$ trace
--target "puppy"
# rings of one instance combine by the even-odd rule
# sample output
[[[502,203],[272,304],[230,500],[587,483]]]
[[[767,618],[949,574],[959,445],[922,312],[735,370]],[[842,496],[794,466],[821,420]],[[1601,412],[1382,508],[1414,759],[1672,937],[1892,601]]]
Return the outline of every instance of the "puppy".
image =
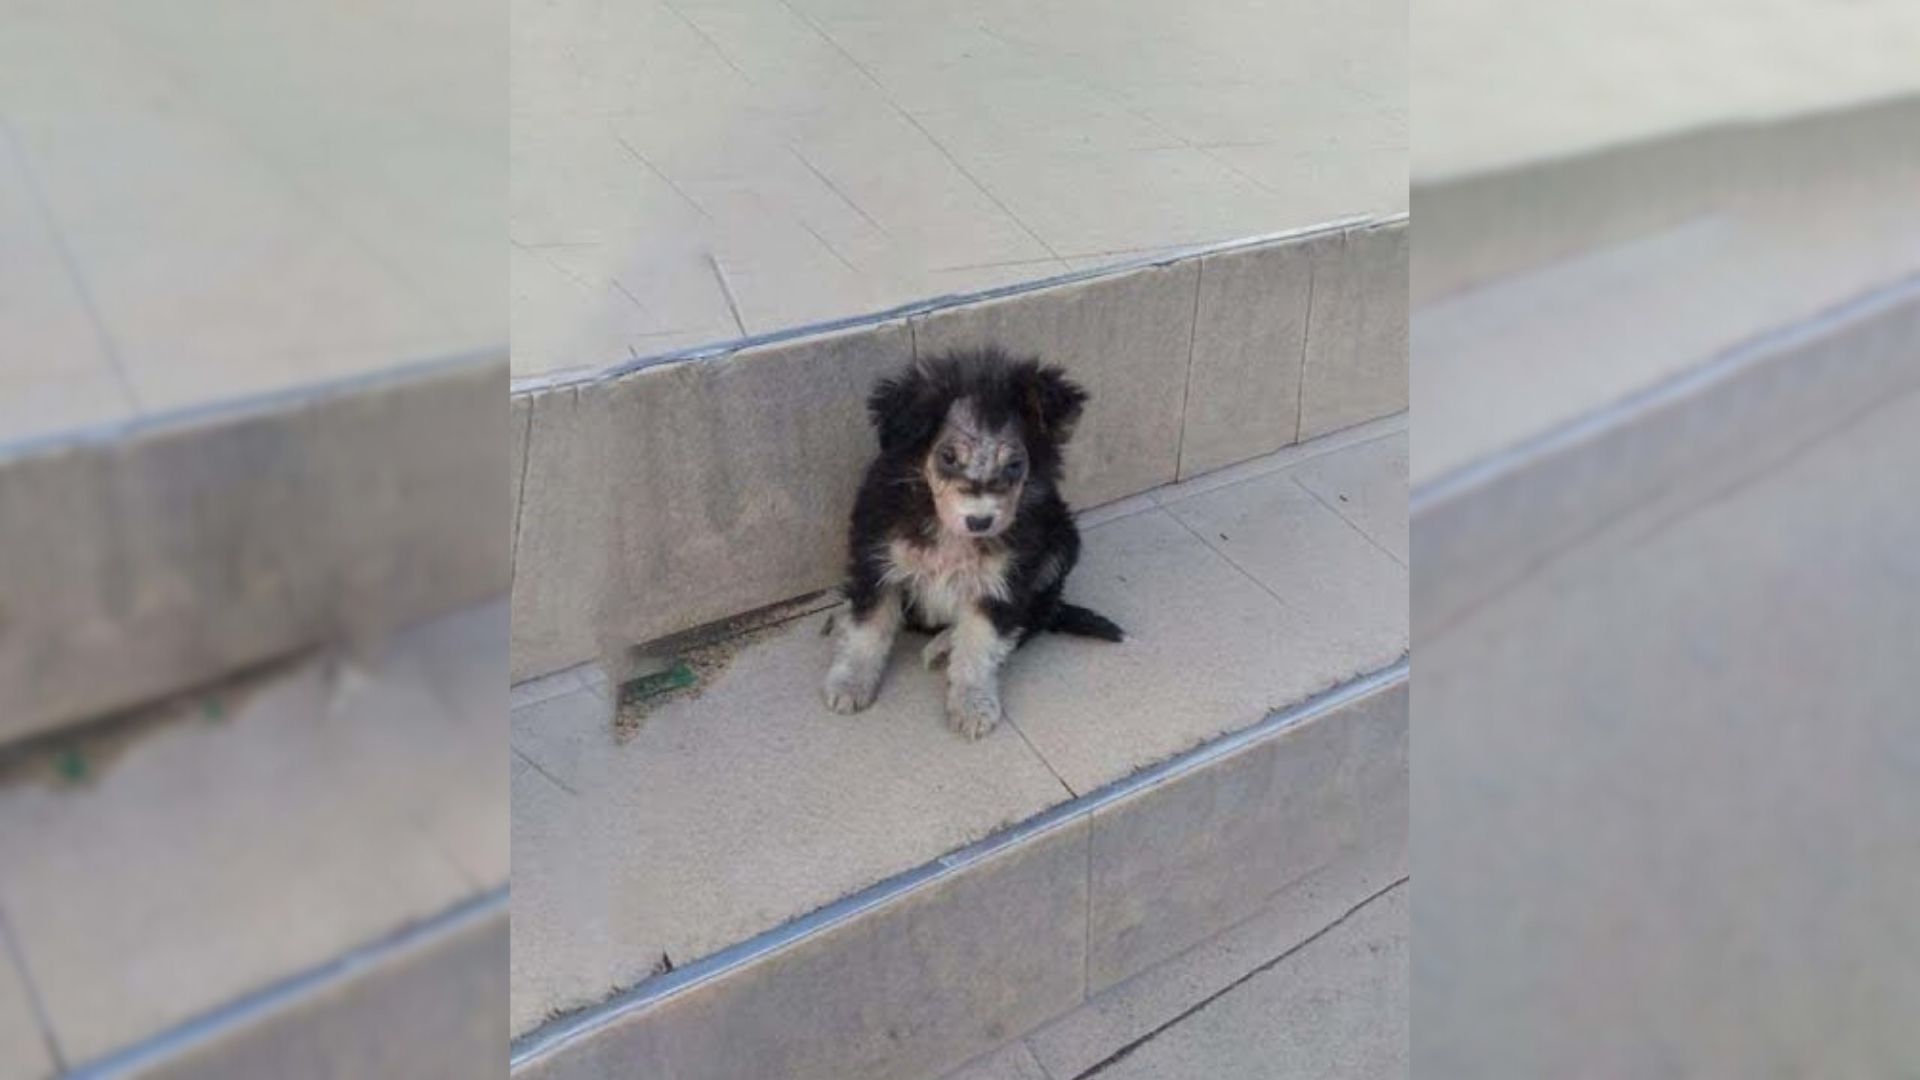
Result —
[[[1063,451],[1089,396],[1059,369],[990,348],[924,360],[875,386],[867,405],[881,448],[867,471],[852,514],[847,594],[850,606],[824,686],[825,703],[837,713],[853,713],[872,704],[897,632],[902,624],[935,635],[922,652],[928,667],[947,666],[947,723],[969,739],[989,733],[1002,717],[997,671],[1016,646],[1047,630],[1119,642],[1125,635],[1111,620],[1062,600],[1063,586],[1078,557],[1080,540],[1070,511],[1058,491]]]

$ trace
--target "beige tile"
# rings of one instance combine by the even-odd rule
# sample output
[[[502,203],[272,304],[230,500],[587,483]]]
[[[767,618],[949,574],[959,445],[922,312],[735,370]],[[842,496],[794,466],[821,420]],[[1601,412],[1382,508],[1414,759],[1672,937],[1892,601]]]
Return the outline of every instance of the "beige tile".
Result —
[[[9,253],[0,263],[0,339],[8,343],[0,360],[0,443],[54,433],[70,428],[125,418],[132,413],[132,402],[116,376],[107,343],[93,321],[82,292],[60,250],[56,226],[42,215],[21,147],[0,128],[0,247]]]
[[[584,587],[607,600],[604,626],[623,641],[639,643],[838,584],[842,575],[846,524],[862,471],[874,451],[863,403],[874,380],[907,364],[911,344],[905,324],[898,322],[746,350],[726,358],[648,371],[580,391],[605,395],[611,428],[602,433],[614,530],[601,538],[621,554],[603,579],[590,579]]]
[[[1023,1042],[1051,1077],[1077,1077],[1129,1044],[1152,1034],[1332,925],[1356,904],[1407,876],[1404,837],[1397,851],[1384,845],[1356,848],[1281,890],[1244,921],[1167,960],[1092,997],[1081,1007],[1029,1035]]]
[[[1405,744],[1407,697],[1404,683],[1310,720],[1184,777],[1144,791],[1093,815],[1088,980],[1095,994],[1231,927],[1259,911],[1275,893],[1337,859],[1359,839],[1358,821],[1376,799],[1404,808],[1406,773],[1392,769],[1394,741]],[[1366,759],[1386,757],[1384,765]]]
[[[922,265],[980,265],[1050,258],[1057,254],[1014,217],[918,127],[891,108],[876,107],[832,116],[795,132],[794,147],[813,168],[884,231],[906,257]]]
[[[1409,559],[1409,437],[1404,431],[1313,458],[1292,468],[1291,473],[1302,485],[1405,565]]]
[[[1202,258],[1190,368],[1187,379],[1180,460],[1181,479],[1274,451],[1295,441],[1313,246],[1339,242],[1337,236],[1268,245]]]
[[[776,1076],[805,1080],[853,1080],[942,1075],[1081,1000],[1086,890],[1086,826],[1077,821],[1005,852],[747,967],[614,1022],[554,1057],[520,1071],[529,1078],[600,1076],[632,1071],[687,1079]]]
[[[91,296],[143,405],[186,404],[225,396],[217,373],[201,373],[200,360],[249,356],[283,385],[300,382],[327,351],[394,345],[405,357],[446,331],[443,320],[413,286],[362,244],[317,213],[298,191],[209,120],[178,115],[98,120],[86,125],[35,123],[16,130]]]
[[[508,427],[510,443],[508,484],[510,493],[511,530],[510,557],[517,555],[519,534],[518,527],[527,467],[527,445],[530,431],[531,409],[531,396],[524,394],[510,395]]]
[[[963,845],[1068,797],[1062,786],[1013,730],[970,745],[945,727],[940,676],[920,668],[916,639],[903,638],[877,705],[854,717],[836,716],[817,700],[832,648],[815,615],[792,623],[772,639],[744,646],[699,697],[658,706],[630,742],[615,742],[608,703],[584,688],[515,712],[514,841],[515,875],[514,1030],[521,1033],[551,1012],[584,1007],[646,977],[664,953],[682,965]]]
[[[947,349],[996,343],[1065,367],[1093,396],[1068,451],[1067,495],[1075,502],[1091,505],[1130,495],[1173,479],[1197,269],[1195,264],[1152,268],[916,317],[916,346],[922,355]]]
[[[945,1080],[1050,1080],[1049,1076],[1023,1040],[1009,1044],[972,1062],[946,1077]]]
[[[1206,152],[1236,172],[1275,195],[1288,209],[1289,218],[1303,225],[1335,221],[1363,214],[1386,215],[1405,213],[1409,208],[1408,151],[1405,145],[1370,146],[1359,144],[1308,145],[1292,141],[1277,144],[1210,146]]]
[[[1056,253],[1067,257],[1142,246],[1147,241],[1173,246],[1235,239],[1302,224],[1285,216],[1275,197],[1198,149],[1184,148],[1038,157],[1004,154],[982,155],[964,160],[969,172]]]
[[[1309,642],[1296,643],[1323,658],[1320,663],[1362,671],[1387,666],[1408,647],[1409,575],[1407,568],[1367,538],[1359,529],[1326,508],[1288,473],[1275,473],[1169,504],[1168,510],[1200,538],[1280,600]]]
[[[610,395],[602,384],[581,384],[530,394],[526,469],[512,579],[512,679],[516,682],[563,669],[596,657],[599,647],[595,632],[601,591],[607,586],[614,508],[609,501],[615,462],[610,455]]]
[[[31,1000],[29,988],[8,954],[0,951],[0,1073],[23,1080],[43,1080],[54,1075],[55,1067]]]
[[[458,920],[454,925],[358,968],[238,1029],[185,1047],[145,1075],[172,1080],[241,1080],[320,1068],[340,1076],[471,1077],[499,1074],[508,1053],[504,970],[509,949],[509,927],[504,909]]]
[[[1077,792],[1084,793],[1223,733],[1248,726],[1271,712],[1398,657],[1405,634],[1389,649],[1359,650],[1346,643],[1321,641],[1346,620],[1368,617],[1331,590],[1319,601],[1337,610],[1294,609],[1280,603],[1163,511],[1149,511],[1088,530],[1082,562],[1068,580],[1067,597],[1112,617],[1130,636],[1120,645],[1043,635],[1017,652],[1007,666],[1004,690],[1007,713],[1054,770]],[[1337,549],[1297,548],[1292,557],[1319,567],[1344,557],[1340,547],[1363,546],[1389,568],[1400,569],[1328,514],[1344,536],[1329,532],[1315,538]]]
[[[1159,1080],[1166,1077],[1209,1077],[1224,1080],[1254,1080],[1275,1076],[1405,1077],[1410,1073],[1409,967],[1411,934],[1408,886],[1401,886],[1367,904],[1327,933],[1191,1014],[1101,1074],[1114,1080]]]
[[[1300,439],[1304,439],[1406,409],[1409,401],[1408,360],[1407,225],[1403,223],[1347,230],[1344,244],[1315,249],[1313,292],[1301,396]]]
[[[34,571],[0,575],[0,596],[11,617],[16,647],[0,656],[0,686],[9,737],[138,703],[326,639],[374,634],[499,593],[507,581],[505,468],[504,365],[481,362],[323,397],[157,427],[127,439],[16,461],[0,472],[0,522],[6,554]]]
[[[433,914],[478,891],[431,825],[432,814],[489,816],[505,797],[498,775],[476,777],[458,744],[467,728],[451,716],[421,670],[416,648],[403,643],[397,654],[353,684],[331,682],[317,659],[220,697],[198,696],[157,710],[164,719],[110,750],[84,751],[92,775],[80,784],[56,781],[50,765],[0,786],[0,858],[8,867],[0,895],[63,1050],[71,1060],[89,1060]]]

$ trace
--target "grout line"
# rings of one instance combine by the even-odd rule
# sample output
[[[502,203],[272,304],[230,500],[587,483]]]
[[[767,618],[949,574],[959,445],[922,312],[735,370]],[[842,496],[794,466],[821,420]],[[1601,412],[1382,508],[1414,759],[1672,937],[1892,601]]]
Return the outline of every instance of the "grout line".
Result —
[[[32,978],[24,955],[19,946],[4,908],[0,908],[0,950],[11,959],[11,966],[17,974],[28,999],[28,1003],[46,1050],[58,1074],[65,1075],[67,1065],[45,1005]]]
[[[1161,486],[1143,493],[1159,505],[1166,507],[1306,464],[1326,456],[1404,434],[1406,413],[1401,412],[1326,433],[1302,443],[1297,443],[1266,454],[1200,474],[1189,480]]]
[[[527,407],[526,427],[522,441],[521,473],[513,510],[514,514],[511,527],[509,569],[517,562],[517,550],[524,513],[527,489],[526,483],[530,470],[530,463],[533,455],[532,424],[535,402],[530,400]]]
[[[1306,308],[1303,319],[1302,343],[1297,377],[1295,425],[1290,442],[1296,445],[1300,440],[1304,409],[1305,381],[1306,368],[1312,340],[1314,303],[1318,273],[1317,261],[1309,250],[1306,254],[1308,265],[1308,292]],[[1340,242],[1343,258],[1346,244],[1346,237],[1343,229]]]
[[[747,334],[737,298],[725,273],[717,257],[709,251],[706,256],[711,269],[727,303],[729,311],[735,323],[736,327],[743,336]]]
[[[838,198],[882,235],[892,239],[888,230],[869,214],[797,148],[790,144],[785,148],[798,160]]]
[[[1411,877],[1402,877],[1359,901],[1326,926],[1197,1003],[1143,1035],[1126,1044],[1112,1054],[1077,1075],[1071,1080],[1087,1080],[1125,1059],[1138,1049],[1175,1025],[1201,1011],[1223,996],[1275,967],[1338,928],[1371,904],[1407,884]]]
[[[1201,295],[1204,279],[1205,259],[1197,260],[1196,271],[1185,376],[1180,404],[1180,420],[1176,446],[1176,459],[1173,480],[1177,482],[1183,479],[1185,433],[1187,423],[1188,405],[1190,400],[1194,355]]]
[[[1264,581],[1244,567],[1195,529],[1177,513],[1167,508],[1167,515],[1203,544],[1206,549],[1231,567],[1272,598],[1286,610],[1298,614],[1305,614],[1295,609]]]
[[[1068,794],[1071,799],[1080,795],[1060,774],[1049,760],[1037,749],[1024,731],[1019,726],[1016,719],[1010,716],[1006,718],[1009,725],[1027,747]]]
[[[1383,546],[1349,517],[1303,482],[1297,475],[1289,475],[1289,479],[1324,508],[1345,524],[1369,544],[1404,568],[1408,565],[1397,555]]]
[[[835,50],[867,80],[871,83],[888,106],[926,139],[952,167],[1053,258],[1059,260],[1059,254],[1033,229],[1009,208],[959,161],[950,150],[922,125],[920,121],[900,105],[884,82],[854,56],[810,15],[799,9],[789,0],[781,0],[782,6],[806,24],[813,33]]]
[[[47,199],[42,185],[13,126],[0,116],[0,132],[12,148],[22,176],[46,233],[60,260],[69,282],[86,313],[88,322],[129,408],[136,414],[144,413],[145,409],[126,369],[125,358],[113,334],[108,328],[79,262]]]
[[[671,190],[700,216],[710,221],[714,219],[703,207],[671,177],[648,159],[622,135],[616,134],[612,137],[635,161],[666,184]]]
[[[580,792],[554,775],[537,761],[518,747],[510,747],[513,754],[551,783],[562,790],[577,798]],[[593,693],[588,690],[584,692]]]

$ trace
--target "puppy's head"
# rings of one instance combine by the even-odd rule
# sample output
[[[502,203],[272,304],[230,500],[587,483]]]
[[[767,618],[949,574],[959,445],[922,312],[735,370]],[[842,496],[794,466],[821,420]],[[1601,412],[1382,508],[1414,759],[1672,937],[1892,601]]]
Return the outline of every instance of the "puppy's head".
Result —
[[[1012,526],[1025,499],[1058,482],[1061,453],[1089,396],[1060,370],[1031,359],[1011,359],[995,348],[981,351],[954,353],[921,361],[899,376],[881,381],[869,399],[869,410],[880,438],[882,454],[917,472],[931,494],[940,528],[953,534],[978,539],[997,537]]]

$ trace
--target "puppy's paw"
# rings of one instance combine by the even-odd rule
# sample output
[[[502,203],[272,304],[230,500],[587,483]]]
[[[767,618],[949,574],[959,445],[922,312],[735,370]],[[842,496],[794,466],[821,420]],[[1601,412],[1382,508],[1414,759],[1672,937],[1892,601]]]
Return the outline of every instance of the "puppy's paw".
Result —
[[[947,715],[948,724],[953,730],[971,740],[976,740],[990,733],[999,724],[1003,714],[999,698],[992,689],[983,687],[963,688],[955,687],[949,692]]]
[[[946,666],[952,649],[952,628],[942,630],[924,646],[921,655],[924,667],[929,670],[936,670]]]
[[[876,671],[861,671],[836,664],[830,671],[823,686],[823,698],[828,708],[838,714],[847,715],[863,710],[872,704],[877,694],[880,673]]]

